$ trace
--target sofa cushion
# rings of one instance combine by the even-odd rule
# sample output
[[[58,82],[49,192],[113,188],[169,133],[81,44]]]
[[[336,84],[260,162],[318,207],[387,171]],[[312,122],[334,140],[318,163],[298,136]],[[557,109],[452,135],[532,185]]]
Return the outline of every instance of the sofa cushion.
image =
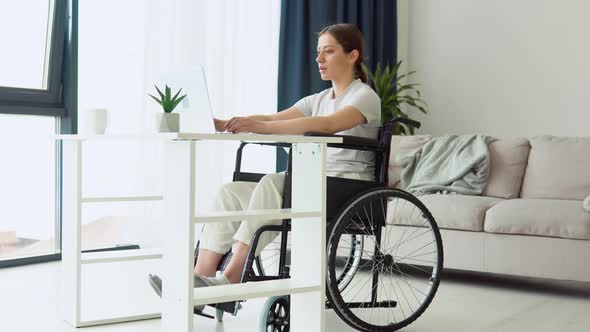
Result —
[[[484,228],[485,232],[532,235],[573,239],[590,239],[590,214],[583,210],[580,201],[576,200],[521,199],[508,200],[494,206],[487,211]]]
[[[422,195],[418,197],[424,204],[432,214],[440,228],[474,231],[482,231],[486,211],[491,207],[499,203],[504,200],[498,198],[477,196],[457,195],[429,194],[427,195]]]
[[[531,149],[520,196],[524,198],[532,198],[582,200],[590,193],[590,138],[577,138],[542,136],[531,139]]]
[[[422,135],[402,136],[394,135],[391,140],[390,149],[390,155],[388,169],[388,184],[392,187],[399,187],[400,183],[402,169],[396,161],[396,157],[401,153],[412,151],[421,147],[433,138],[431,135]]]
[[[518,198],[529,154],[530,146],[528,139],[522,138],[514,139],[500,139],[492,142],[488,145],[490,156],[490,171],[486,187],[482,195],[487,196],[505,198]]]

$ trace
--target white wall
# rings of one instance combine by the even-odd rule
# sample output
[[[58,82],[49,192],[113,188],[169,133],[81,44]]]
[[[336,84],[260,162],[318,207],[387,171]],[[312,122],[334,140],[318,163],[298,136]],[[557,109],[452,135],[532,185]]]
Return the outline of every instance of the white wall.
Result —
[[[590,136],[590,107],[588,101],[590,85],[590,2],[582,0],[555,1],[547,0],[507,0],[485,1],[461,0],[399,0],[399,56],[407,61],[408,69],[417,71],[414,81],[421,84],[421,92],[430,109],[430,115],[415,117],[424,123],[420,133],[483,133],[501,137],[530,136],[545,134],[576,136]]]

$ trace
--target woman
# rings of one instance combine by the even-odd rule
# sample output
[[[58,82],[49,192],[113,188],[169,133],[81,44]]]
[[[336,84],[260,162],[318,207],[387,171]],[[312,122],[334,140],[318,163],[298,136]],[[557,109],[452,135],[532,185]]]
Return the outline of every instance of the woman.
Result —
[[[315,132],[334,133],[372,138],[377,138],[380,122],[380,100],[376,93],[365,83],[367,79],[361,68],[364,49],[364,37],[356,26],[349,24],[336,24],[325,28],[318,34],[317,55],[316,60],[321,79],[331,81],[333,87],[316,94],[305,97],[288,109],[272,115],[257,115],[242,117],[236,117],[226,120],[214,119],[216,130],[237,133],[247,132],[263,134],[303,134],[307,132]],[[197,263],[195,267],[195,287],[239,283],[250,247],[250,243],[257,229],[264,225],[280,224],[281,220],[244,221],[210,224],[205,225],[202,233]],[[266,175],[258,183],[246,182],[234,182],[223,185],[216,197],[216,209],[225,211],[253,209],[281,209],[284,173]],[[327,153],[327,175],[365,180],[374,180],[374,154],[370,152],[330,148]],[[216,269],[222,257],[233,245],[233,255],[223,274],[215,278]],[[265,232],[260,238],[257,248],[257,254],[276,237],[277,233]],[[161,280],[156,276],[150,275],[150,282],[158,294],[161,294]]]

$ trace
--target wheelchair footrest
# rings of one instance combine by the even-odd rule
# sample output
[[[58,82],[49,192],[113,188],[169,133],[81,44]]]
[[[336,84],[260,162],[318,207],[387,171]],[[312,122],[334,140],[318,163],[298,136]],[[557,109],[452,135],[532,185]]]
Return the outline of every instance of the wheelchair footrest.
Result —
[[[347,307],[350,308],[393,308],[397,306],[397,301],[378,301],[374,302],[350,302],[346,303]]]
[[[204,312],[196,310],[195,308],[194,310],[194,314],[208,318],[213,319],[214,319],[214,317],[210,315],[204,313]]]
[[[242,308],[241,301],[234,301],[232,302],[228,302],[213,304],[211,306],[223,311],[231,314],[235,316],[236,316],[238,311]]]

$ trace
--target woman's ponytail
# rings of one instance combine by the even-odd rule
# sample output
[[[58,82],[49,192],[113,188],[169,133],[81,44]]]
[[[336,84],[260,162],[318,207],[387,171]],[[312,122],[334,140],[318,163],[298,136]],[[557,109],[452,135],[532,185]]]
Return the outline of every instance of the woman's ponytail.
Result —
[[[367,83],[368,78],[367,75],[362,68],[360,60],[355,66],[355,71],[357,78],[360,78],[363,83]]]

